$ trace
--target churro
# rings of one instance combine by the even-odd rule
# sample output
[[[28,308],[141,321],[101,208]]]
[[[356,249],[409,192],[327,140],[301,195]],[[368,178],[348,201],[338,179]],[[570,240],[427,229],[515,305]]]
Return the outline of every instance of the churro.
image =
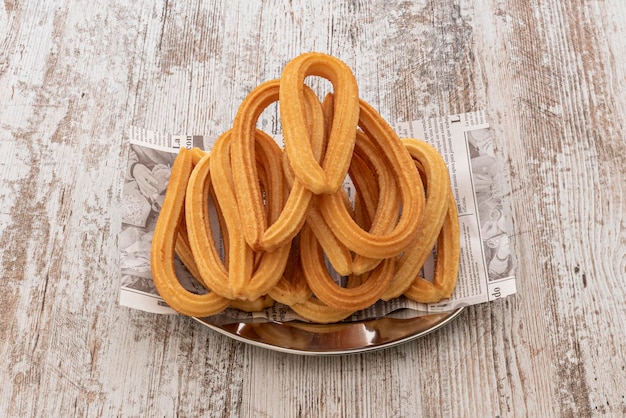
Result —
[[[432,251],[443,224],[450,200],[448,197],[451,193],[448,171],[443,159],[436,149],[425,142],[412,139],[403,139],[403,143],[411,155],[426,186],[426,199],[423,223],[410,247],[399,257],[397,269],[391,284],[381,299],[388,300],[400,296],[412,283]]]
[[[371,106],[361,100],[360,104],[359,125],[365,133],[377,146],[382,155],[387,159],[389,167],[397,184],[402,206],[402,212],[397,223],[391,232],[384,234],[373,234],[362,229],[349,215],[337,194],[322,195],[320,201],[320,209],[325,219],[331,227],[339,240],[356,253],[371,258],[383,258],[394,257],[404,250],[413,240],[422,222],[422,217],[425,200],[423,185],[416,168],[406,148],[393,130]],[[395,192],[395,188],[389,186],[389,192]]]
[[[255,161],[255,126],[259,116],[265,108],[279,99],[279,80],[273,80],[262,84],[251,92],[243,101],[235,118],[232,134],[231,157],[234,165],[238,169],[233,171],[234,187],[238,202],[242,224],[247,242],[253,249],[271,251],[283,245],[295,237],[305,218],[312,194],[301,182],[297,181],[293,186],[280,216],[268,227],[269,223],[265,216]],[[321,156],[324,137],[323,116],[320,103],[311,89],[303,86],[304,105],[308,111],[306,123],[301,127],[303,131],[309,133],[314,155],[319,162]]]
[[[359,98],[355,77],[345,63],[325,54],[307,53],[287,63],[279,79],[269,81],[252,90],[239,107],[232,128],[219,136],[210,152],[181,150],[175,162],[154,234],[151,258],[152,273],[158,292],[173,309],[186,315],[201,317],[216,314],[228,307],[245,311],[263,310],[277,302],[288,306],[306,320],[321,323],[339,322],[379,301],[404,296],[421,303],[436,302],[451,296],[456,284],[460,254],[458,216],[445,163],[437,151],[423,141],[400,139],[390,126],[369,104]],[[269,135],[257,127],[258,117],[275,101],[279,106],[285,146],[281,149]],[[196,295],[182,287],[173,268],[176,255],[205,290]],[[333,90],[321,101],[304,81],[311,75],[330,80]],[[437,254],[432,282],[418,275],[433,248]],[[342,186],[348,175],[354,187],[350,196]]]
[[[435,267],[434,278],[432,282],[423,278],[418,276],[413,282],[409,288],[405,291],[404,295],[413,300],[424,303],[431,303],[438,302],[451,296],[455,288],[458,277],[460,254],[460,244],[459,246],[460,235],[456,203],[450,194],[448,208],[437,242],[437,257],[435,263]]]
[[[182,149],[173,166],[165,199],[161,211],[163,215],[158,218],[153,237],[151,255],[151,267],[153,280],[158,292],[167,304],[175,310],[185,315],[201,317],[215,314],[220,312],[231,302],[214,292],[209,292],[201,295],[192,293],[183,287],[176,276],[174,265],[174,255],[176,239],[179,227],[179,219],[182,213],[185,199],[186,184],[192,171],[192,162],[191,153]]]
[[[347,174],[355,139],[355,132],[359,115],[357,82],[351,70],[345,63],[329,55],[318,53],[305,53],[286,63],[280,79],[280,113],[282,121],[285,149],[295,174],[304,186],[316,194],[338,192]],[[316,159],[311,148],[312,141],[306,129],[306,119],[303,88],[305,78],[312,75],[323,77],[332,83],[334,91],[333,123],[330,129],[324,160],[321,166]]]

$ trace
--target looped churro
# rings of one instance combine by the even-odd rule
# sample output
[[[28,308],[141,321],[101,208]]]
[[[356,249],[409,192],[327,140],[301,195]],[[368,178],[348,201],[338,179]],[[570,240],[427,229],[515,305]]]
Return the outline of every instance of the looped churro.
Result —
[[[460,235],[456,203],[450,193],[448,208],[437,243],[437,258],[435,264],[434,278],[432,282],[418,276],[404,294],[408,298],[421,303],[434,303],[450,297],[454,290],[458,278],[458,274],[460,257],[460,248],[459,243]]]
[[[400,138],[372,107],[359,98],[355,77],[344,63],[327,55],[310,52],[287,63],[280,79],[261,84],[244,99],[235,117],[233,128],[220,135],[210,152],[182,150],[176,160],[154,234],[151,259],[154,282],[162,298],[175,310],[189,316],[209,316],[229,307],[245,311],[257,311],[282,302],[306,320],[321,323],[339,322],[383,299],[388,300],[402,295],[419,302],[436,302],[451,296],[456,284],[460,254],[458,217],[445,162],[433,147],[421,141]],[[282,150],[269,135],[256,127],[259,116],[271,104],[278,101],[282,120],[285,146]],[[207,291],[197,295],[184,289],[174,272],[174,253]],[[332,82],[333,90],[322,102],[304,82],[307,76],[319,76]],[[419,276],[419,272],[434,247],[437,253],[433,282]],[[348,175],[356,192],[350,197],[341,186]],[[348,282],[344,287],[332,278],[338,275]]]
[[[192,168],[191,153],[182,149],[173,166],[168,186],[169,190],[163,203],[161,210],[165,215],[158,218],[153,237],[153,247],[151,253],[152,274],[155,286],[163,299],[181,313],[191,316],[208,316],[220,312],[229,304],[229,300],[212,291],[201,295],[191,293],[183,288],[178,279],[174,267],[174,250],[179,227],[179,219],[182,213],[185,199],[185,190]]]
[[[412,139],[403,139],[403,143],[411,155],[426,186],[426,200],[422,225],[410,247],[399,257],[397,269],[391,284],[381,299],[388,300],[400,296],[411,284],[415,279],[419,271],[432,251],[444,221],[445,216],[448,210],[449,199],[447,197],[451,192],[448,171],[443,159],[436,149],[425,142]]]
[[[348,170],[355,138],[355,132],[359,115],[358,100],[358,89],[355,77],[347,65],[334,57],[318,53],[308,53],[291,60],[284,68],[280,81],[280,109],[286,153],[297,178],[310,190],[316,194],[337,192],[343,183]],[[319,76],[330,80],[334,89],[334,107],[332,123],[329,134],[327,147],[322,167],[312,153],[310,135],[306,130],[306,115],[304,111],[303,87],[305,78],[311,75]]]
[[[320,209],[325,219],[332,228],[339,240],[356,253],[371,258],[386,258],[395,256],[404,250],[412,241],[422,222],[422,214],[425,201],[423,185],[413,162],[408,152],[393,130],[380,116],[376,111],[362,100],[360,106],[359,125],[364,129],[365,133],[378,147],[380,152],[388,160],[388,166],[394,175],[399,190],[402,207],[402,213],[394,229],[387,234],[380,235],[369,233],[356,224],[346,211],[337,194],[322,195],[320,201]]]
[[[211,155],[207,153],[196,165],[190,177],[187,187],[187,197],[185,201],[185,214],[188,238],[200,277],[202,282],[215,292],[229,299],[235,299],[239,297],[233,290],[229,282],[228,274],[218,252],[217,247],[214,241],[209,218],[209,207],[211,183],[210,166]],[[164,215],[162,210],[159,219]]]
[[[272,252],[262,252],[258,261],[258,266],[254,267],[254,252],[247,244],[243,236],[241,217],[241,213],[237,210],[238,202],[234,192],[232,181],[232,174],[235,170],[230,164],[230,135],[226,134],[219,138],[212,151],[211,158],[211,168],[217,177],[224,180],[213,183],[217,199],[221,205],[229,235],[229,283],[235,294],[239,298],[254,300],[265,294],[281,279],[289,254],[290,242]],[[256,143],[259,148],[259,160],[267,179],[265,192],[269,215],[273,218],[281,211],[284,197],[284,179],[281,168],[281,151],[273,140],[263,132],[257,129],[255,139]]]
[[[243,102],[235,118],[233,133],[232,155],[233,165],[238,169],[233,171],[234,187],[237,195],[246,240],[253,249],[271,251],[285,244],[296,235],[305,218],[312,194],[301,182],[295,181],[282,213],[269,228],[264,212],[261,193],[257,178],[254,141],[256,120],[265,108],[279,99],[279,80],[274,80],[262,84],[250,93]],[[303,126],[302,133],[309,132],[313,148],[317,161],[321,158],[324,131],[322,110],[319,101],[311,89],[304,85],[305,107],[309,110],[306,114],[308,123]]]
[[[395,258],[385,259],[359,286],[343,288],[336,283],[330,276],[325,264],[321,247],[316,241],[315,236],[306,224],[301,231],[300,247],[303,272],[309,286],[320,301],[331,307],[345,311],[355,311],[366,308],[376,302],[387,287],[392,278],[395,266]]]

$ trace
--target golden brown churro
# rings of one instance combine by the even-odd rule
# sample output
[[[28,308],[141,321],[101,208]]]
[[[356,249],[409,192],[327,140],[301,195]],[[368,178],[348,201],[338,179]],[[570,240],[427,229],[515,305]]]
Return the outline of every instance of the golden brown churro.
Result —
[[[304,221],[312,193],[299,181],[294,184],[281,215],[268,227],[269,222],[264,215],[262,197],[259,185],[255,161],[255,126],[259,116],[265,108],[279,99],[279,80],[274,80],[262,84],[251,92],[242,103],[235,118],[231,150],[233,165],[238,169],[233,171],[234,186],[237,196],[247,242],[253,249],[271,251],[283,245],[295,237]],[[314,154],[318,161],[321,157],[324,131],[323,118],[320,102],[310,88],[303,86],[304,104],[308,110],[307,124],[302,126],[303,132],[309,132]]]
[[[220,296],[214,292],[198,295],[190,292],[183,288],[176,276],[174,268],[174,249],[179,226],[179,219],[182,213],[185,199],[186,184],[192,170],[192,164],[191,153],[182,149],[173,166],[165,199],[161,211],[164,216],[159,216],[154,232],[151,256],[152,276],[158,292],[168,305],[180,313],[191,316],[209,316],[221,311],[228,305],[229,300]]]
[[[355,311],[366,308],[376,302],[388,286],[393,274],[395,265],[395,258],[385,259],[368,277],[363,283],[356,287],[344,288],[338,285],[329,274],[324,261],[321,249],[309,227],[305,225],[301,231],[300,242],[301,259],[304,275],[310,287],[319,300],[331,307],[344,311]]]
[[[403,139],[404,144],[411,155],[421,175],[424,179],[426,187],[426,200],[423,223],[410,247],[399,257],[397,269],[391,284],[383,295],[381,299],[388,300],[399,296],[411,286],[432,250],[442,227],[448,207],[449,200],[447,196],[451,193],[448,171],[444,161],[435,148],[425,142],[412,139]]]
[[[460,253],[460,247],[459,245],[460,235],[456,203],[450,194],[448,208],[438,240],[437,245],[437,258],[435,264],[434,280],[431,282],[418,276],[409,288],[404,294],[409,298],[418,302],[427,303],[432,303],[440,301],[451,296],[455,288],[458,276]]]
[[[337,192],[343,183],[348,170],[355,138],[355,132],[359,115],[357,82],[352,72],[346,64],[335,58],[325,54],[309,53],[296,57],[285,66],[280,81],[280,108],[286,152],[296,176],[310,190],[316,194]],[[311,75],[323,77],[332,83],[334,90],[334,102],[333,121],[330,131],[325,156],[322,166],[317,162],[311,147],[311,139],[306,130],[306,118],[302,85],[306,77]]]
[[[340,321],[382,299],[387,300],[403,295],[418,302],[436,302],[450,297],[456,284],[460,254],[458,217],[445,163],[436,150],[425,142],[409,139],[402,140],[372,107],[359,98],[355,77],[344,63],[326,54],[312,53],[300,55],[285,66],[280,79],[261,84],[242,101],[232,128],[219,136],[210,153],[182,150],[176,160],[153,238],[151,260],[154,282],[162,298],[175,310],[189,316],[210,316],[229,307],[245,311],[259,311],[277,302],[289,306],[304,319],[322,324]],[[256,127],[260,114],[275,101],[279,103],[285,146],[282,150],[271,137]],[[196,295],[182,287],[174,271],[175,254],[206,290]],[[334,90],[322,102],[303,81],[310,75],[329,79]],[[437,253],[433,282],[418,276],[421,268],[435,247]],[[341,186],[348,175],[356,191],[351,199]],[[347,284],[343,287],[332,278],[339,274]],[[221,233],[221,243],[214,238]]]
[[[393,174],[399,190],[402,206],[402,213],[394,229],[390,233],[381,235],[369,233],[358,226],[345,210],[344,206],[337,194],[322,195],[320,201],[320,209],[325,219],[331,227],[339,240],[356,253],[371,258],[386,258],[396,256],[406,248],[412,241],[422,223],[422,213],[425,200],[423,186],[419,175],[410,155],[391,127],[380,117],[377,112],[363,101],[360,101],[359,125],[363,128],[367,136],[377,145],[379,150],[388,161],[388,165]]]

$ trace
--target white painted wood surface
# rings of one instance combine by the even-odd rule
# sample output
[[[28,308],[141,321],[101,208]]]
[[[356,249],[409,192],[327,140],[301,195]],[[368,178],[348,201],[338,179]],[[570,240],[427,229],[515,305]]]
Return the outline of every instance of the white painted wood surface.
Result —
[[[395,416],[399,417],[626,416],[626,10],[622,1],[535,0],[304,1],[294,0],[157,2],[4,0],[0,8],[0,411],[0,417],[134,416]],[[453,324],[423,339],[380,352],[336,358],[307,358],[270,352],[234,342],[182,317],[161,317],[118,307],[117,298],[120,276],[116,236],[120,229],[121,174],[127,150],[123,131],[132,124],[160,132],[216,135],[228,127],[243,96],[258,83],[276,77],[289,58],[308,50],[328,51],[350,64],[359,79],[360,94],[392,122],[483,109],[487,110],[499,148],[510,164],[519,295],[469,309]]]

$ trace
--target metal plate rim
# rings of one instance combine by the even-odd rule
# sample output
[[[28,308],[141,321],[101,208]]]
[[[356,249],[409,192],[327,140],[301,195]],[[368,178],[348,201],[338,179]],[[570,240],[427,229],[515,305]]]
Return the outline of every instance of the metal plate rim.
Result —
[[[265,323],[233,323],[225,325],[218,325],[210,323],[206,318],[201,318],[193,317],[193,319],[208,328],[239,342],[273,351],[290,354],[309,356],[331,356],[355,354],[363,353],[380,350],[400,345],[425,336],[447,325],[455,319],[464,311],[465,307],[460,307],[448,313],[448,315],[440,319],[433,325],[418,332],[413,332],[390,341],[379,343],[375,343],[359,347],[352,347],[344,349],[337,349],[333,348],[325,349],[316,349],[292,348],[253,339],[242,335],[242,331],[248,327],[252,327],[260,325]],[[354,331],[358,327],[363,327],[367,324],[372,324],[383,319],[393,319],[395,318],[384,318],[344,323],[339,324],[345,326],[346,330]],[[273,326],[284,327],[292,327],[298,322],[272,322]],[[398,321],[409,321],[418,320],[423,321],[425,316],[408,319],[395,319]],[[307,324],[319,327],[326,327],[326,325],[314,324]],[[428,316],[442,315],[442,313],[425,315]],[[337,326],[338,324],[328,324],[328,326]],[[235,328],[234,332],[228,328]]]

